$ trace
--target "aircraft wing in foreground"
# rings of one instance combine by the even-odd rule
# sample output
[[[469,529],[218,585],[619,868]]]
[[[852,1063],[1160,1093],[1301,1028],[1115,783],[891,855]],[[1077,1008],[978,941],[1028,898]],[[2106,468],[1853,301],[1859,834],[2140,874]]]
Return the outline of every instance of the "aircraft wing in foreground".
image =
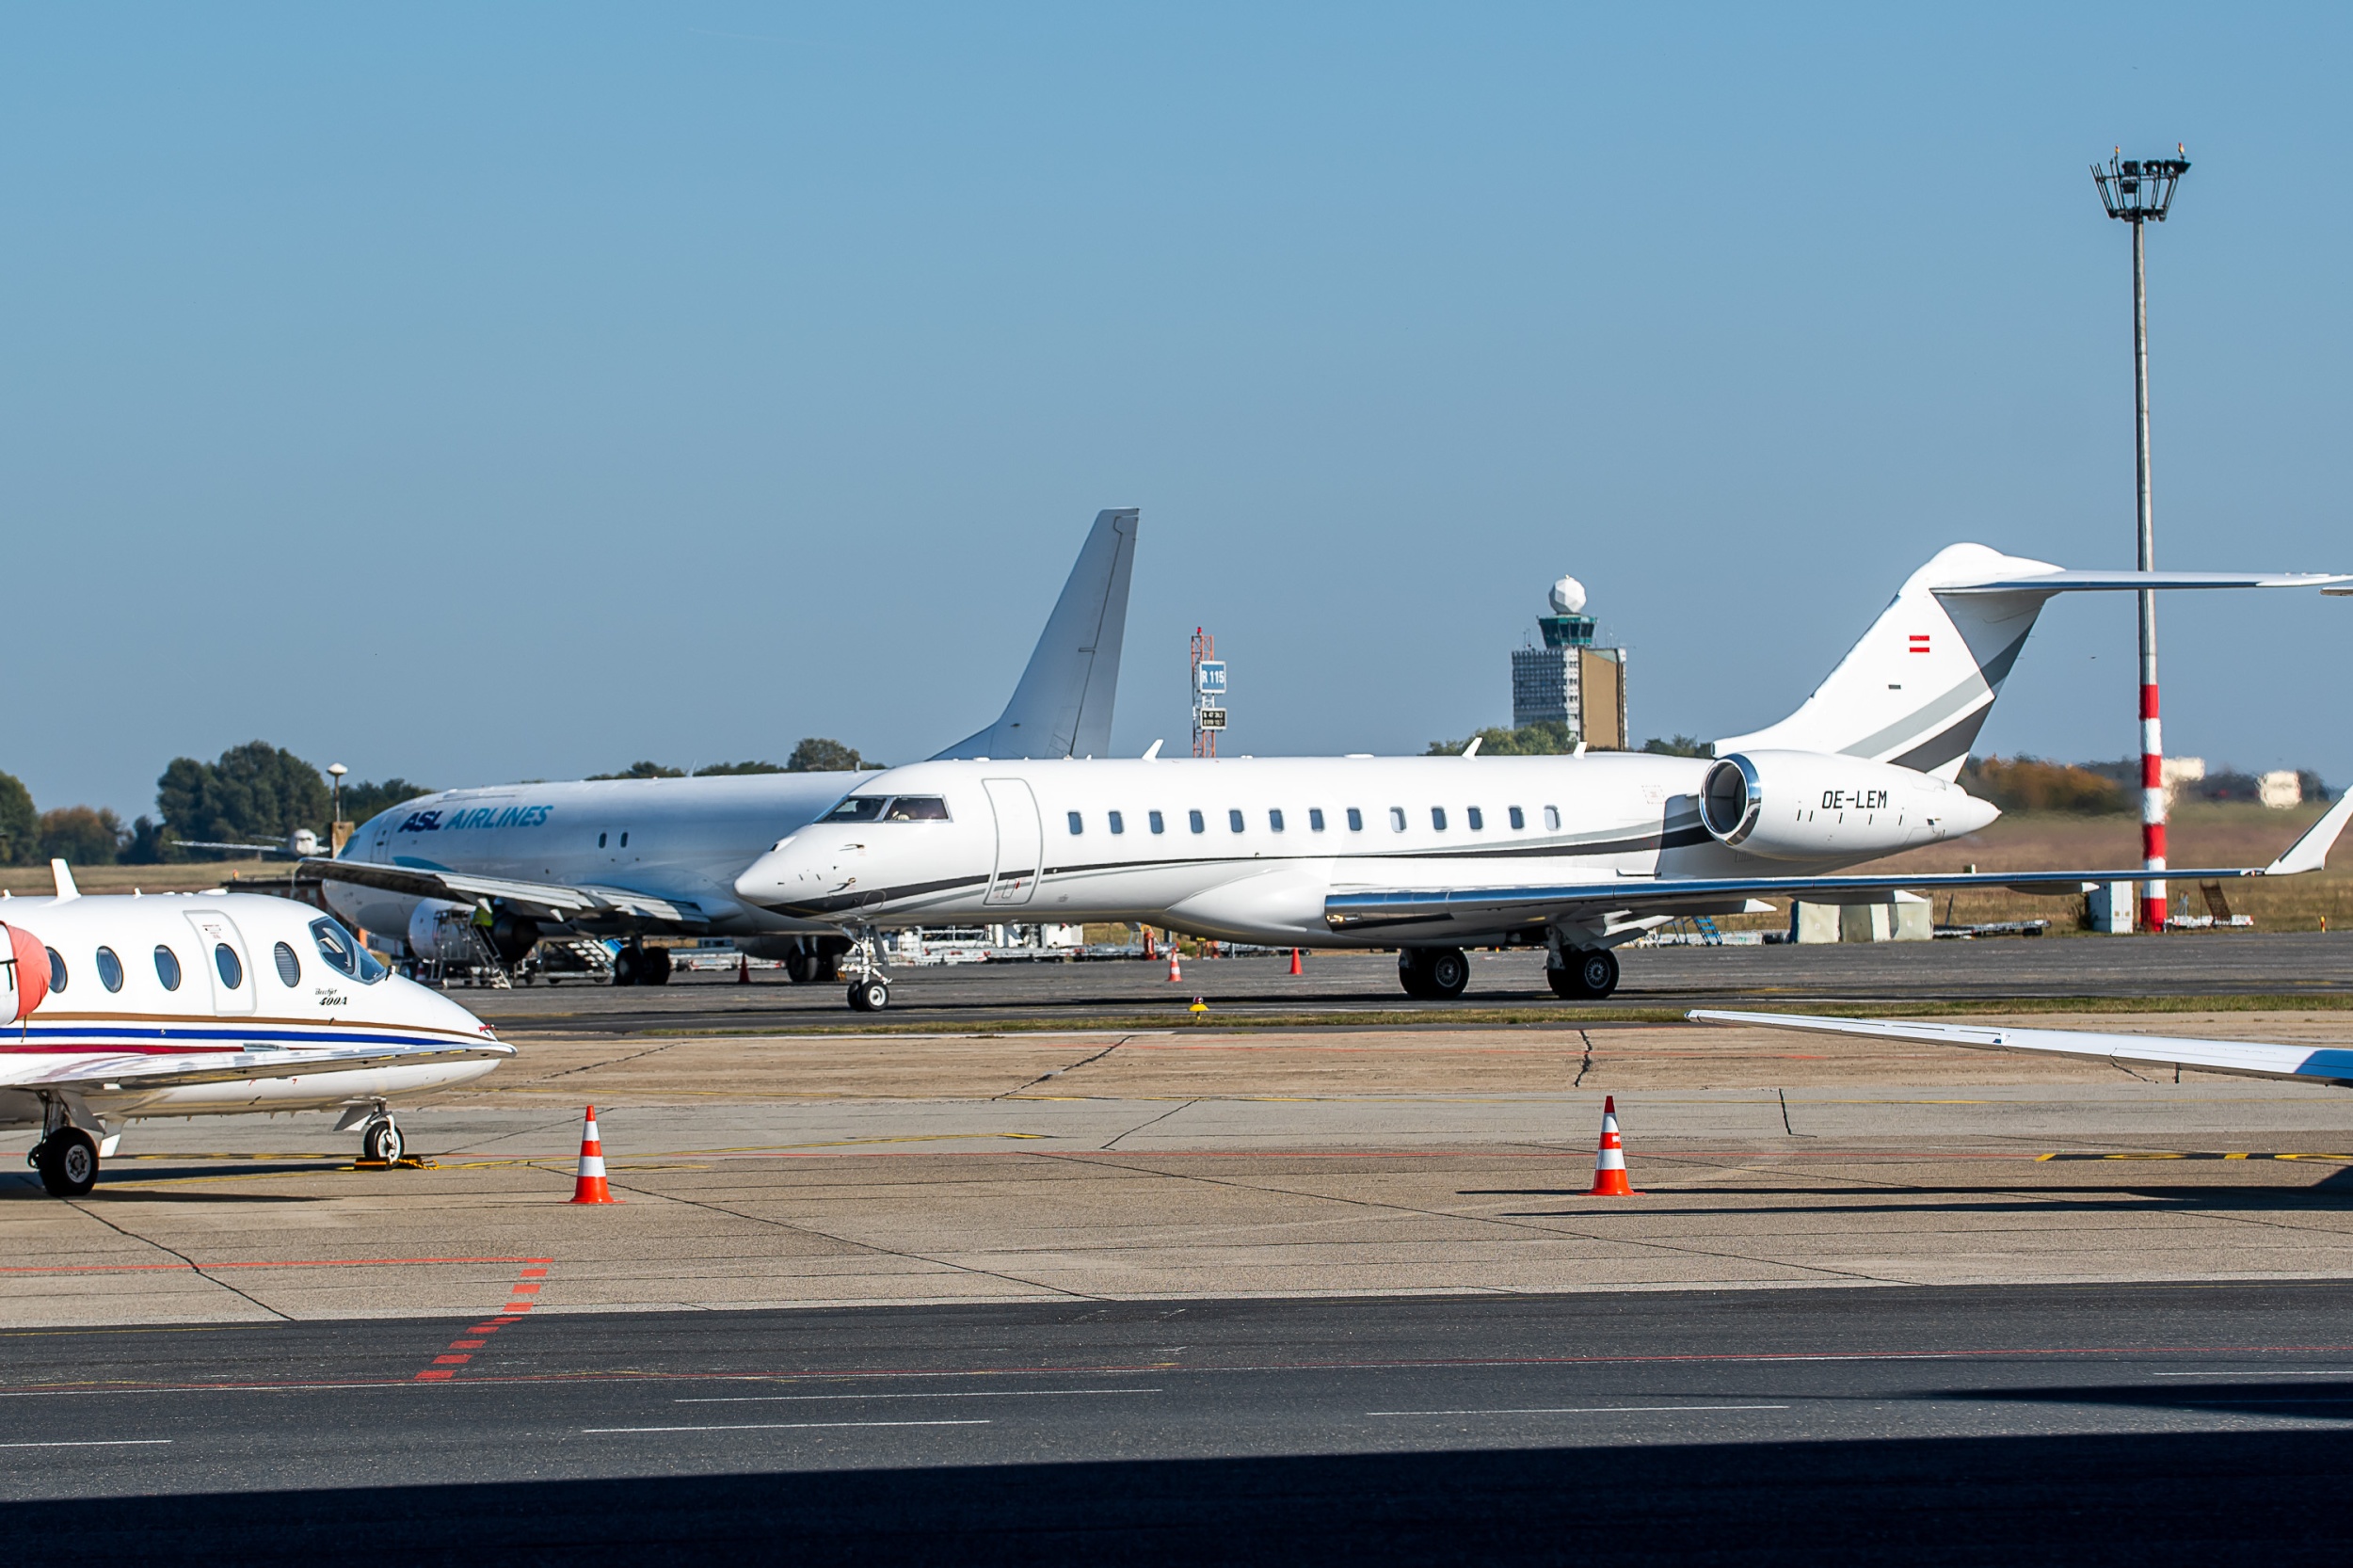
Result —
[[[2292,1045],[1904,1020],[1881,1020],[1694,1009],[1686,1016],[1692,1021],[1713,1025],[1766,1028],[1993,1050],[2066,1056],[2128,1065],[2173,1066],[2216,1073],[2353,1086],[2353,1050]]]

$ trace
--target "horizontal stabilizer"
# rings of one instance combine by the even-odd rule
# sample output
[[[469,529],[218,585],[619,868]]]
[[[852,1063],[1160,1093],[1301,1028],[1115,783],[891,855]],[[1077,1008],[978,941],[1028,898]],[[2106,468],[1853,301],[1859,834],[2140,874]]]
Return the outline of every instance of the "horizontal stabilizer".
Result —
[[[2025,591],[2045,592],[2285,588],[2318,587],[2353,583],[2353,575],[2319,573],[2263,573],[2056,570],[2046,573],[1999,576],[1979,582],[1965,582],[1939,586],[1932,591],[1944,595],[1989,594]]]
[[[1940,1023],[1911,1020],[1878,1020],[1696,1009],[1686,1016],[1690,1021],[1721,1026],[1764,1028],[1982,1049],[2066,1056],[2132,1065],[2166,1065],[2240,1076],[2353,1084],[2353,1051],[2309,1046]]]

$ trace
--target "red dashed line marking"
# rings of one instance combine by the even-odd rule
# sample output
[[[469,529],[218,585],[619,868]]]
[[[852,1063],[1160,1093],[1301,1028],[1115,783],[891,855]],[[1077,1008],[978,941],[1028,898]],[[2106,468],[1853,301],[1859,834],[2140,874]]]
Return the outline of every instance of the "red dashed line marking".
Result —
[[[456,1378],[458,1368],[471,1362],[473,1352],[486,1348],[489,1336],[520,1320],[536,1304],[531,1300],[508,1300],[498,1315],[475,1323],[462,1332],[468,1336],[452,1341],[446,1352],[436,1355],[429,1366],[414,1374],[413,1382],[440,1382]],[[511,1297],[538,1292],[552,1258],[501,1259],[532,1265],[520,1270],[518,1282],[509,1288]]]

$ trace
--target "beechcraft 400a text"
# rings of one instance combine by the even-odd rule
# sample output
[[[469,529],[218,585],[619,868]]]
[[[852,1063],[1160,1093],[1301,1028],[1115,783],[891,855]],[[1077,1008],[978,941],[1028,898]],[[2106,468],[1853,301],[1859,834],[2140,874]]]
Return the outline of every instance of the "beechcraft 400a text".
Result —
[[[2086,881],[2140,879],[2141,869],[1979,874],[1839,875],[1843,868],[1981,829],[1999,814],[1954,782],[2043,605],[2058,593],[2154,589],[2310,587],[2350,581],[2343,575],[2071,571],[1965,543],[1946,548],[1911,577],[1868,632],[1797,712],[1770,728],[1716,742],[1714,760],[1624,752],[1566,757],[1159,760],[1055,762],[929,761],[869,778],[824,817],[781,840],[736,881],[741,900],[794,919],[832,920],[854,935],[852,1005],[872,1008],[888,1001],[874,933],[883,928],[1025,919],[1140,921],[1208,937],[1265,944],[1397,948],[1402,986],[1417,997],[1449,997],[1465,989],[1467,947],[1544,947],[1553,991],[1565,998],[1603,998],[1618,984],[1616,947],[1677,918],[1768,911],[1771,895],[1835,903],[1885,902],[1897,889],[2010,886],[2071,891]],[[2269,867],[2185,870],[2181,876],[2281,874],[2318,867],[2346,815],[2343,806]]]

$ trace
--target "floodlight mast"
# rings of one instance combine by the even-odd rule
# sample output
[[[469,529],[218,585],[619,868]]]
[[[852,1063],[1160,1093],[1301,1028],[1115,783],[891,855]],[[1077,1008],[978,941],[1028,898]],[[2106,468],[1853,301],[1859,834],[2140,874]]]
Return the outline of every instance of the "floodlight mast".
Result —
[[[2132,237],[2138,570],[2153,571],[2153,534],[2151,477],[2144,226],[2150,221],[2164,222],[2180,178],[2190,166],[2180,144],[2173,159],[2122,160],[2118,148],[2105,169],[2094,163],[2090,168],[2107,216],[2130,223]],[[2163,933],[2168,912],[2166,819],[2158,688],[2154,592],[2143,588],[2138,594],[2139,710],[2142,750],[2142,821],[2145,873],[2139,922],[2142,931]]]

